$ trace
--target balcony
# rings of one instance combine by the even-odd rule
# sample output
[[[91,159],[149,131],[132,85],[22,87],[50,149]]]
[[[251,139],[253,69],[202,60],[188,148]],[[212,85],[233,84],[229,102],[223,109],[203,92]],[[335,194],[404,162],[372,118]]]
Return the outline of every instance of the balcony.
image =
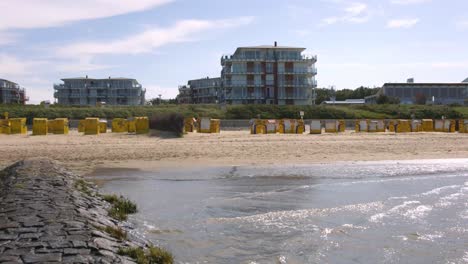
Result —
[[[223,55],[221,58],[221,65],[225,65],[225,63],[230,62],[251,61],[255,62],[256,61],[282,61],[286,62],[295,61],[309,61],[312,63],[316,63],[317,61],[317,56],[315,55],[311,55],[289,56],[260,56],[256,57],[245,56]]]
[[[305,88],[300,89],[296,88],[290,89],[282,89],[280,88],[278,92],[278,99],[310,99],[311,97],[311,89]]]
[[[226,99],[229,100],[242,100],[246,99],[255,100],[262,100],[267,98],[262,94],[229,94],[231,95],[226,95]]]
[[[245,70],[229,71],[222,72],[226,75],[257,75],[264,74],[266,73],[262,70],[256,69],[258,70]]]
[[[279,87],[315,87],[316,85],[316,80],[304,81],[289,81],[283,80],[285,81],[279,81],[278,84]]]
[[[55,84],[53,85],[55,90],[66,89],[67,89],[64,84]]]
[[[317,73],[317,68],[313,67],[305,69],[286,69],[278,70],[278,74],[286,74],[303,75],[316,75]]]
[[[318,62],[317,61],[317,57],[316,55],[312,56],[308,55],[302,55],[300,56],[277,56],[276,59],[272,59],[274,60],[287,62],[294,61],[309,61],[312,63]]]
[[[225,87],[241,87],[252,86],[261,87],[265,85],[265,82],[263,81],[255,81],[249,80],[247,81],[225,81],[224,84]]]

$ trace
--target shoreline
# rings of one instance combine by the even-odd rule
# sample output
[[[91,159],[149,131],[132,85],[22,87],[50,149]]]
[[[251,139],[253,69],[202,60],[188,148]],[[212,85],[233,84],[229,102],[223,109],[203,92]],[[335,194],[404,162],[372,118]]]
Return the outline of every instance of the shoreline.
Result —
[[[356,133],[349,131],[338,134],[304,135],[285,134],[263,135],[250,135],[248,131],[223,131],[219,134],[205,134],[189,133],[182,138],[166,139],[150,136],[109,133],[96,136],[85,136],[72,129],[69,135],[28,136],[18,135],[0,136],[0,146],[4,153],[0,162],[0,166],[4,167],[18,160],[36,157],[46,157],[63,163],[75,173],[82,175],[90,174],[97,168],[108,168],[153,170],[163,168],[187,168],[229,166],[261,166],[295,164],[314,164],[344,162],[399,160],[414,160],[468,158],[468,134],[448,133]]]

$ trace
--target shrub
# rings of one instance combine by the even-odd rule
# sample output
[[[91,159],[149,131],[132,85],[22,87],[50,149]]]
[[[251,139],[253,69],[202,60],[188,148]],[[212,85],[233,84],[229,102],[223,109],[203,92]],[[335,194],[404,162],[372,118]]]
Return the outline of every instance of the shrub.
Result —
[[[118,220],[122,221],[127,220],[128,213],[129,214],[133,214],[137,212],[137,205],[128,199],[121,196],[119,197],[115,195],[105,195],[104,194],[103,199],[110,203],[111,203],[112,207],[110,208],[108,212],[110,216]]]
[[[127,232],[125,232],[122,228],[118,227],[117,227],[105,226],[107,227],[103,230],[107,233],[113,237],[119,240],[123,240],[127,239]]]
[[[150,246],[146,253],[142,248],[133,247],[131,248],[121,248],[118,250],[118,254],[128,256],[133,259],[139,264],[173,264],[173,258],[172,254],[164,249],[158,247]]]
[[[184,122],[184,116],[180,114],[176,113],[167,113],[169,114],[164,114],[156,115],[152,116],[150,120],[150,129],[153,129],[163,131],[171,132],[178,136],[182,136],[183,134]]]
[[[93,194],[90,188],[89,189],[89,185],[85,180],[81,179],[79,179],[75,181],[74,186],[76,189],[87,195],[92,196],[93,196]]]
[[[108,195],[103,195],[102,198],[106,201],[112,204],[116,203],[119,199],[119,196],[118,196],[114,194],[106,194]]]

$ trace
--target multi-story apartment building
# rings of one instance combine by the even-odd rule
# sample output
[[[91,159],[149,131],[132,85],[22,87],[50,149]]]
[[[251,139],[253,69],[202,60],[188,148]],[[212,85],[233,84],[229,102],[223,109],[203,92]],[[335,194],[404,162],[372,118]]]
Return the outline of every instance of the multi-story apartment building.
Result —
[[[313,90],[317,86],[315,78],[317,72],[315,65],[317,58],[316,56],[306,56],[302,54],[306,48],[279,46],[276,43],[272,46],[239,47],[233,55],[223,56],[221,59],[222,70],[221,75],[223,90],[219,97],[221,102],[229,104],[267,104],[290,105],[309,105],[313,103]]]
[[[116,78],[96,79],[90,78],[86,77],[76,78],[68,78],[62,79],[63,84],[55,84],[54,87],[55,92],[54,96],[57,100],[57,104],[70,105],[83,105],[94,106],[100,103],[104,103],[108,105],[145,105],[145,95],[146,91],[137,80],[129,78]]]
[[[25,92],[25,89],[20,87],[18,84],[4,79],[0,79],[0,103],[7,104],[24,104],[30,99],[26,96]]]
[[[221,90],[221,78],[212,78],[206,77],[206,78],[191,80],[190,79],[186,85],[179,86],[179,94],[177,97],[178,102],[182,104],[215,104],[219,102],[218,96]]]

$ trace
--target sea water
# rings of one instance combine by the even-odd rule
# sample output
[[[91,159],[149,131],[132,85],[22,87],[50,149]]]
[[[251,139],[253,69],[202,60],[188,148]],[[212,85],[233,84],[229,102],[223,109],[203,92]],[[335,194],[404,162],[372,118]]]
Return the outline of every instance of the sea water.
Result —
[[[265,166],[237,166],[232,164],[209,167],[162,169],[151,172],[135,171],[98,171],[94,177],[105,181],[102,192],[122,194],[138,203],[139,212],[128,219],[135,235],[144,236],[155,244],[166,248],[174,254],[177,263],[468,263],[468,159],[449,160],[394,161],[376,162],[351,162],[330,164]]]

